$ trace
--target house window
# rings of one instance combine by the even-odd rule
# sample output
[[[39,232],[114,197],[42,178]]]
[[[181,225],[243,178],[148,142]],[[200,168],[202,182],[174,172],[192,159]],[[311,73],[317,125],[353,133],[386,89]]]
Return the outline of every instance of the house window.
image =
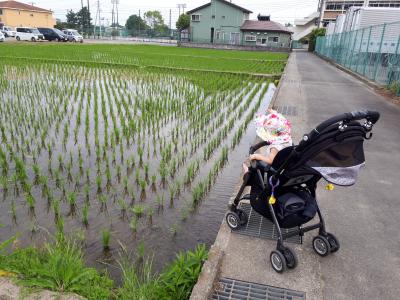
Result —
[[[279,41],[279,37],[268,37],[268,42],[278,43]]]
[[[194,22],[199,22],[200,20],[200,15],[198,14],[192,14],[191,16],[191,20]]]
[[[2,9],[0,9],[0,15],[4,14],[3,13]]]
[[[222,19],[225,19],[227,17],[223,16],[222,15]]]
[[[245,41],[252,42],[256,41],[256,39],[257,39],[255,35],[245,35]]]
[[[215,19],[215,15],[212,15],[212,19]]]

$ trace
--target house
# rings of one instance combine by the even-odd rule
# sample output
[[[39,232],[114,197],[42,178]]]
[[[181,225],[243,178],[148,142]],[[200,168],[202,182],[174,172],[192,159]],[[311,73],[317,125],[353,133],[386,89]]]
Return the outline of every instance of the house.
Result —
[[[259,46],[281,48],[290,48],[291,32],[287,28],[278,23],[271,21],[269,16],[258,16],[258,20],[250,20],[249,17],[252,12],[231,2],[223,0],[211,0],[211,2],[191,10],[186,13],[190,15],[190,27],[189,31],[190,39],[192,43],[240,45],[245,46]]]
[[[31,5],[15,1],[0,1],[0,22],[8,26],[17,27],[48,27],[52,28],[56,24],[56,20],[53,16],[53,12],[49,10],[41,8]]]

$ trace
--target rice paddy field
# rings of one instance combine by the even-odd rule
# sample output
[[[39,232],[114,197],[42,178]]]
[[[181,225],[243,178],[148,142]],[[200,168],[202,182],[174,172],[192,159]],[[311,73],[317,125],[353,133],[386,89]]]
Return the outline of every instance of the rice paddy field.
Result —
[[[14,44],[0,46],[0,210],[0,241],[20,232],[21,244],[40,244],[50,235],[60,230],[84,240],[87,261],[94,266],[108,266],[111,274],[117,276],[112,269],[119,243],[133,249],[143,242],[147,254],[154,255],[155,268],[160,268],[180,250],[192,249],[199,243],[211,244],[219,228],[228,200],[238,179],[241,164],[254,137],[253,118],[256,112],[267,107],[270,95],[269,85],[279,78],[287,59],[287,54],[191,49],[156,46],[104,45]],[[258,74],[274,74],[269,77]]]

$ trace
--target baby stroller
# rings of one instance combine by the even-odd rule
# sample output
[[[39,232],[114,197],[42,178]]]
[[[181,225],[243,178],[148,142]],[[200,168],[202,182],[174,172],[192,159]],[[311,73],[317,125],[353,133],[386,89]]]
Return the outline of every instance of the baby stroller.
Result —
[[[312,246],[316,253],[321,256],[326,256],[339,250],[340,245],[338,239],[332,234],[326,231],[324,220],[316,201],[316,191],[317,183],[322,177],[331,184],[343,186],[349,186],[355,183],[359,170],[365,163],[363,147],[363,141],[372,138],[372,128],[379,118],[379,113],[374,111],[358,111],[335,116],[325,121],[303,137],[299,145],[285,148],[278,152],[271,166],[258,161],[252,161],[248,172],[243,175],[243,183],[234,201],[229,204],[229,211],[226,215],[227,224],[232,230],[236,230],[247,223],[248,217],[245,211],[239,208],[240,202],[245,199],[249,199],[252,208],[275,225],[278,234],[277,247],[270,255],[270,261],[274,270],[281,273],[287,268],[292,269],[296,267],[297,263],[295,252],[285,245],[283,240],[298,235],[302,236],[308,231],[319,229],[318,235],[313,239]],[[268,145],[268,142],[262,142],[250,148],[250,155],[261,147]],[[320,222],[302,228],[302,225],[312,220],[317,213]],[[246,186],[251,186],[251,193],[241,197]],[[282,233],[281,228],[297,228],[296,230]],[[360,123],[361,119],[366,121]]]

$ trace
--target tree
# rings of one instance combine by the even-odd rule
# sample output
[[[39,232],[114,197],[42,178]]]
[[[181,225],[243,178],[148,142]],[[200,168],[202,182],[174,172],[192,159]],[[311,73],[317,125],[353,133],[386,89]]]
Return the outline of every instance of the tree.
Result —
[[[312,52],[315,50],[316,40],[318,36],[325,36],[326,30],[325,28],[316,28],[315,30],[314,28],[310,34],[309,41],[309,46],[308,51]]]
[[[67,14],[66,15],[66,22],[57,22],[56,28],[63,28],[80,29],[86,31],[90,31],[92,26],[91,23],[90,11],[86,8],[88,7],[84,7],[76,13],[72,10],[68,10]]]
[[[90,12],[87,7],[83,7],[80,11],[76,13],[77,20],[80,27],[85,31],[91,31],[91,27],[92,27],[91,23],[91,19]]]
[[[66,16],[67,21],[66,22],[70,28],[77,28],[78,26],[78,19],[77,15],[74,11],[70,10],[68,10]]]
[[[190,27],[190,16],[186,14],[181,14],[178,19],[176,23],[176,28],[180,31],[181,31]]]
[[[156,31],[156,29],[165,25],[164,22],[163,18],[160,12],[160,11],[155,10],[153,11],[149,11],[144,14],[144,17],[148,25],[152,30]]]
[[[148,29],[148,27],[145,21],[139,16],[135,15],[131,15],[127,20],[125,26],[128,31],[133,35],[138,32],[140,33],[139,31]]]

